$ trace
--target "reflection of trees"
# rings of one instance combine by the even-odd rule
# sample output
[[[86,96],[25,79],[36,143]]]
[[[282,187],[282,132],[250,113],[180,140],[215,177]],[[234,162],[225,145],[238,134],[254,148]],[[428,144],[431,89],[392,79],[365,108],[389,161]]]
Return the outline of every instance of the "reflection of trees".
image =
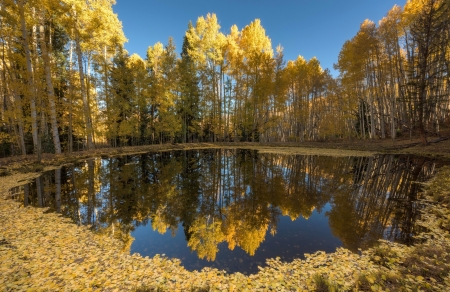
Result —
[[[253,209],[252,207],[251,213],[246,212],[245,207],[240,206],[239,203],[235,203],[224,211],[224,224],[223,229],[225,236],[225,240],[227,241],[229,249],[233,250],[236,245],[240,247],[250,255],[254,255],[256,250],[264,240],[270,221],[270,217],[264,216],[261,209]]]
[[[181,159],[182,161],[182,170],[175,182],[178,187],[179,194],[178,199],[182,207],[179,211],[179,219],[182,223],[184,230],[186,241],[189,241],[190,237],[190,227],[196,218],[197,210],[200,200],[200,183],[201,175],[198,160],[198,153],[193,151],[183,151]]]
[[[423,158],[403,157],[396,157],[389,155],[382,155],[376,157],[354,159],[352,171],[353,175],[352,183],[343,184],[333,195],[332,203],[333,207],[328,213],[330,225],[334,234],[340,238],[346,247],[354,251],[360,248],[366,248],[379,238],[384,237],[391,240],[409,241],[413,232],[413,225],[417,212],[415,202],[418,186],[417,182],[430,178],[434,171],[434,163]]]
[[[319,212],[330,199],[331,191],[334,186],[338,186],[340,180],[336,180],[335,172],[341,173],[339,165],[342,159],[335,159],[328,157],[302,156],[281,156],[276,156],[277,164],[281,166],[283,171],[283,175],[285,179],[285,193],[278,197],[280,200],[279,205],[284,215],[289,215],[293,221],[300,216],[308,219],[311,215],[313,210],[318,208]]]
[[[214,261],[218,250],[218,244],[224,240],[224,235],[222,231],[221,226],[222,222],[209,217],[203,218],[199,217],[194,220],[189,230],[190,234],[190,238],[188,242],[188,246],[193,250],[197,250],[198,257],[202,259],[205,258],[209,261],[211,260]]]
[[[253,256],[269,231],[273,236],[276,232],[278,219],[281,214],[289,216],[293,221],[299,217],[309,218],[314,210],[320,212],[328,202],[331,208],[327,213],[332,232],[341,239],[345,247],[355,250],[369,246],[380,237],[407,242],[411,238],[416,211],[415,198],[418,186],[415,182],[429,178],[434,170],[434,162],[421,158],[383,155],[374,157],[346,158],[269,154],[262,154],[249,150],[214,149],[210,150],[151,153],[143,155],[90,160],[75,167],[67,167],[46,174],[24,189],[24,202],[40,206],[50,206],[81,224],[91,224],[96,231],[122,239],[128,249],[132,241],[130,233],[137,226],[151,223],[154,230],[164,234],[168,229],[174,234],[181,223],[188,245],[202,258],[215,259],[219,243],[227,241],[229,250],[239,247]]]
[[[280,213],[275,204],[276,198],[283,193],[283,185],[281,184],[280,173],[272,163],[272,161],[259,156],[255,151],[244,151],[233,152],[229,151],[228,155],[224,155],[225,162],[232,167],[227,168],[227,175],[232,178],[232,182],[228,188],[223,192],[225,204],[221,208],[223,214],[224,226],[224,230],[229,249],[234,249],[235,246],[239,246],[250,255],[254,255],[256,250],[264,240],[266,233],[270,226],[273,233],[275,232],[277,220]]]

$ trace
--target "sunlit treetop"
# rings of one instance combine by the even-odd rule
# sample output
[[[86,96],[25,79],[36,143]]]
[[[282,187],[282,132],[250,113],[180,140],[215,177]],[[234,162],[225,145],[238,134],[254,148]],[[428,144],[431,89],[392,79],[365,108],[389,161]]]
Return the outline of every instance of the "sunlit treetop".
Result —
[[[241,35],[241,39],[240,44],[242,48],[244,48],[247,55],[254,55],[265,54],[272,58],[273,54],[273,50],[270,38],[266,35],[265,30],[262,26],[260,20],[256,19],[248,25],[243,28]]]

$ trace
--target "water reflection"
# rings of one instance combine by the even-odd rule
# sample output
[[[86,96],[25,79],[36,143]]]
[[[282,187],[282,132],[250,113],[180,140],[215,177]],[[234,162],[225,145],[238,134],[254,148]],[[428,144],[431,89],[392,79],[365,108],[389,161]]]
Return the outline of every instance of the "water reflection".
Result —
[[[121,239],[125,244],[125,249],[130,249],[133,239],[131,232],[151,223],[151,228],[161,234],[177,234],[178,243],[184,232],[185,245],[201,259],[215,261],[219,250],[239,254],[238,258],[253,256],[265,241],[259,257],[255,256],[255,261],[264,263],[264,250],[269,249],[284,260],[291,260],[307,252],[326,249],[331,252],[337,246],[341,245],[354,251],[371,246],[380,238],[404,242],[410,242],[418,207],[415,203],[418,185],[414,182],[430,178],[434,174],[435,162],[429,159],[404,156],[381,155],[374,157],[357,157],[337,158],[331,157],[272,154],[240,149],[215,149],[207,150],[166,152],[90,160],[78,165],[49,172],[38,178],[32,183],[16,190],[24,205],[46,206],[71,218],[79,224],[89,224],[98,232]],[[306,235],[298,236],[295,230],[285,230],[289,223],[284,219],[289,217],[291,221],[313,224]],[[330,229],[329,234],[323,237],[324,247],[313,241],[324,229]],[[148,252],[143,246],[134,249],[142,254]],[[256,265],[252,268],[246,268],[241,271],[256,271]],[[320,224],[322,216],[328,220],[327,224]],[[143,231],[133,233],[138,240]],[[278,230],[286,240],[278,239]],[[326,247],[326,241],[334,243]],[[182,263],[189,268],[189,262]]]

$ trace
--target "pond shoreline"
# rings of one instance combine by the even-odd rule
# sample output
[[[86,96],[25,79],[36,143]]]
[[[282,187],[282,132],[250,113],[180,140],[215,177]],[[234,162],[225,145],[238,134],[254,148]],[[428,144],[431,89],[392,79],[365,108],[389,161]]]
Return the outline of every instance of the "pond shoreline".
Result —
[[[427,146],[416,145],[420,140],[417,138],[412,140],[408,139],[399,139],[393,142],[386,140],[346,140],[322,142],[288,142],[284,143],[232,142],[168,144],[159,144],[113,148],[102,148],[86,151],[58,154],[43,153],[41,162],[36,162],[36,155],[16,156],[4,158],[0,158],[0,195],[12,188],[39,176],[42,172],[58,168],[91,158],[100,157],[108,157],[125,155],[142,154],[150,152],[218,148],[240,148],[256,150],[267,153],[272,152],[288,154],[318,155],[331,156],[369,156],[377,154],[406,154],[436,158],[445,161],[450,161],[450,139],[441,140],[440,138],[431,141],[440,140],[436,143],[431,143]]]
[[[226,142],[204,143],[157,144],[140,146],[131,146],[114,148],[110,147],[69,153],[57,154],[43,153],[41,162],[37,163],[37,155],[16,156],[0,158],[0,177],[5,176],[19,172],[33,172],[37,165],[44,167],[56,167],[93,157],[108,156],[115,156],[145,153],[155,151],[188,150],[195,149],[220,148],[242,148],[258,150],[262,150],[266,152],[283,149],[284,153],[315,155],[316,154],[331,156],[341,156],[345,155],[360,156],[367,156],[377,154],[407,154],[437,158],[445,160],[450,160],[450,137],[436,138],[429,140],[430,144],[426,146],[421,145],[418,138],[412,139],[399,139],[394,141],[377,139],[373,140],[346,140],[319,142],[277,142],[271,143],[249,142]]]
[[[65,288],[85,290],[110,290],[152,291],[157,289],[176,291],[192,290],[197,291],[230,291],[257,290],[264,291],[270,289],[292,291],[317,289],[323,286],[327,289],[384,290],[410,289],[417,288],[445,291],[450,285],[449,273],[450,269],[449,219],[450,169],[446,166],[428,185],[422,201],[427,206],[421,224],[424,228],[423,243],[410,247],[399,244],[381,241],[379,246],[363,252],[359,255],[342,248],[333,253],[318,252],[311,255],[306,255],[306,259],[285,263],[276,259],[268,260],[268,266],[261,268],[259,273],[248,276],[237,273],[230,275],[214,269],[190,272],[183,268],[178,260],[157,256],[153,258],[144,258],[136,254],[132,255],[121,252],[119,241],[109,237],[100,237],[84,227],[80,227],[57,214],[45,214],[45,209],[22,206],[11,200],[0,200],[0,254],[3,265],[0,271],[0,290],[12,291],[30,288],[61,290]],[[284,144],[270,147],[257,143],[204,143],[200,144],[174,144],[117,149],[102,149],[74,156],[46,156],[41,164],[14,162],[6,166],[16,173],[0,178],[2,188],[10,184],[23,184],[25,180],[38,176],[39,172],[92,157],[125,155],[159,151],[217,148],[244,148],[270,151],[309,154],[318,150]],[[322,148],[320,154],[325,155],[339,155],[341,147],[336,149]],[[361,151],[361,155],[377,154],[375,151]],[[31,171],[23,173],[16,167],[24,167]],[[32,171],[34,166],[39,168],[37,172]],[[411,264],[417,268],[410,270]]]
[[[450,285],[450,241],[449,236],[450,168],[445,166],[429,184],[421,202],[427,206],[420,225],[425,229],[420,235],[424,242],[413,247],[389,242],[381,241],[379,246],[357,254],[352,253],[344,248],[339,248],[333,253],[317,252],[313,254],[305,254],[305,260],[297,259],[289,263],[282,262],[278,259],[267,260],[268,266],[260,268],[257,274],[246,276],[240,273],[229,274],[215,269],[206,268],[201,271],[189,272],[181,266],[179,260],[157,255],[153,258],[144,258],[137,254],[130,255],[122,251],[120,241],[114,238],[95,234],[86,227],[77,225],[55,213],[46,213],[43,208],[24,207],[12,200],[0,200],[0,259],[2,263],[0,270],[0,290],[7,291],[33,289],[99,291],[263,291],[271,290],[284,291],[307,291],[316,290],[321,287],[327,291],[360,291],[411,290],[415,288],[437,291],[445,291]]]

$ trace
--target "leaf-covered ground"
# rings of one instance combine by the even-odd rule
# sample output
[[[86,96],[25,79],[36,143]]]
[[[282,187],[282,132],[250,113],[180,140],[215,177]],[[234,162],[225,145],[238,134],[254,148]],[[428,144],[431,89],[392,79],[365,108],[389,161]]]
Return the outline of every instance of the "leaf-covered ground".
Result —
[[[178,260],[158,256],[150,258],[124,253],[118,240],[93,233],[86,227],[81,227],[55,213],[45,213],[43,209],[29,207],[25,208],[13,200],[0,199],[0,291],[120,291],[133,290],[150,291],[155,290],[178,291],[307,291],[315,290],[324,291],[407,291],[411,290],[448,291],[450,284],[450,240],[449,236],[450,222],[450,168],[444,168],[429,185],[423,202],[426,206],[424,216],[420,223],[425,229],[421,235],[422,243],[411,247],[381,241],[379,246],[364,252],[359,255],[341,248],[334,253],[328,254],[321,252],[306,256],[306,260],[295,260],[288,264],[275,259],[269,260],[267,267],[261,268],[258,274],[248,276],[238,273],[229,275],[215,269],[190,272],[184,269]]]

